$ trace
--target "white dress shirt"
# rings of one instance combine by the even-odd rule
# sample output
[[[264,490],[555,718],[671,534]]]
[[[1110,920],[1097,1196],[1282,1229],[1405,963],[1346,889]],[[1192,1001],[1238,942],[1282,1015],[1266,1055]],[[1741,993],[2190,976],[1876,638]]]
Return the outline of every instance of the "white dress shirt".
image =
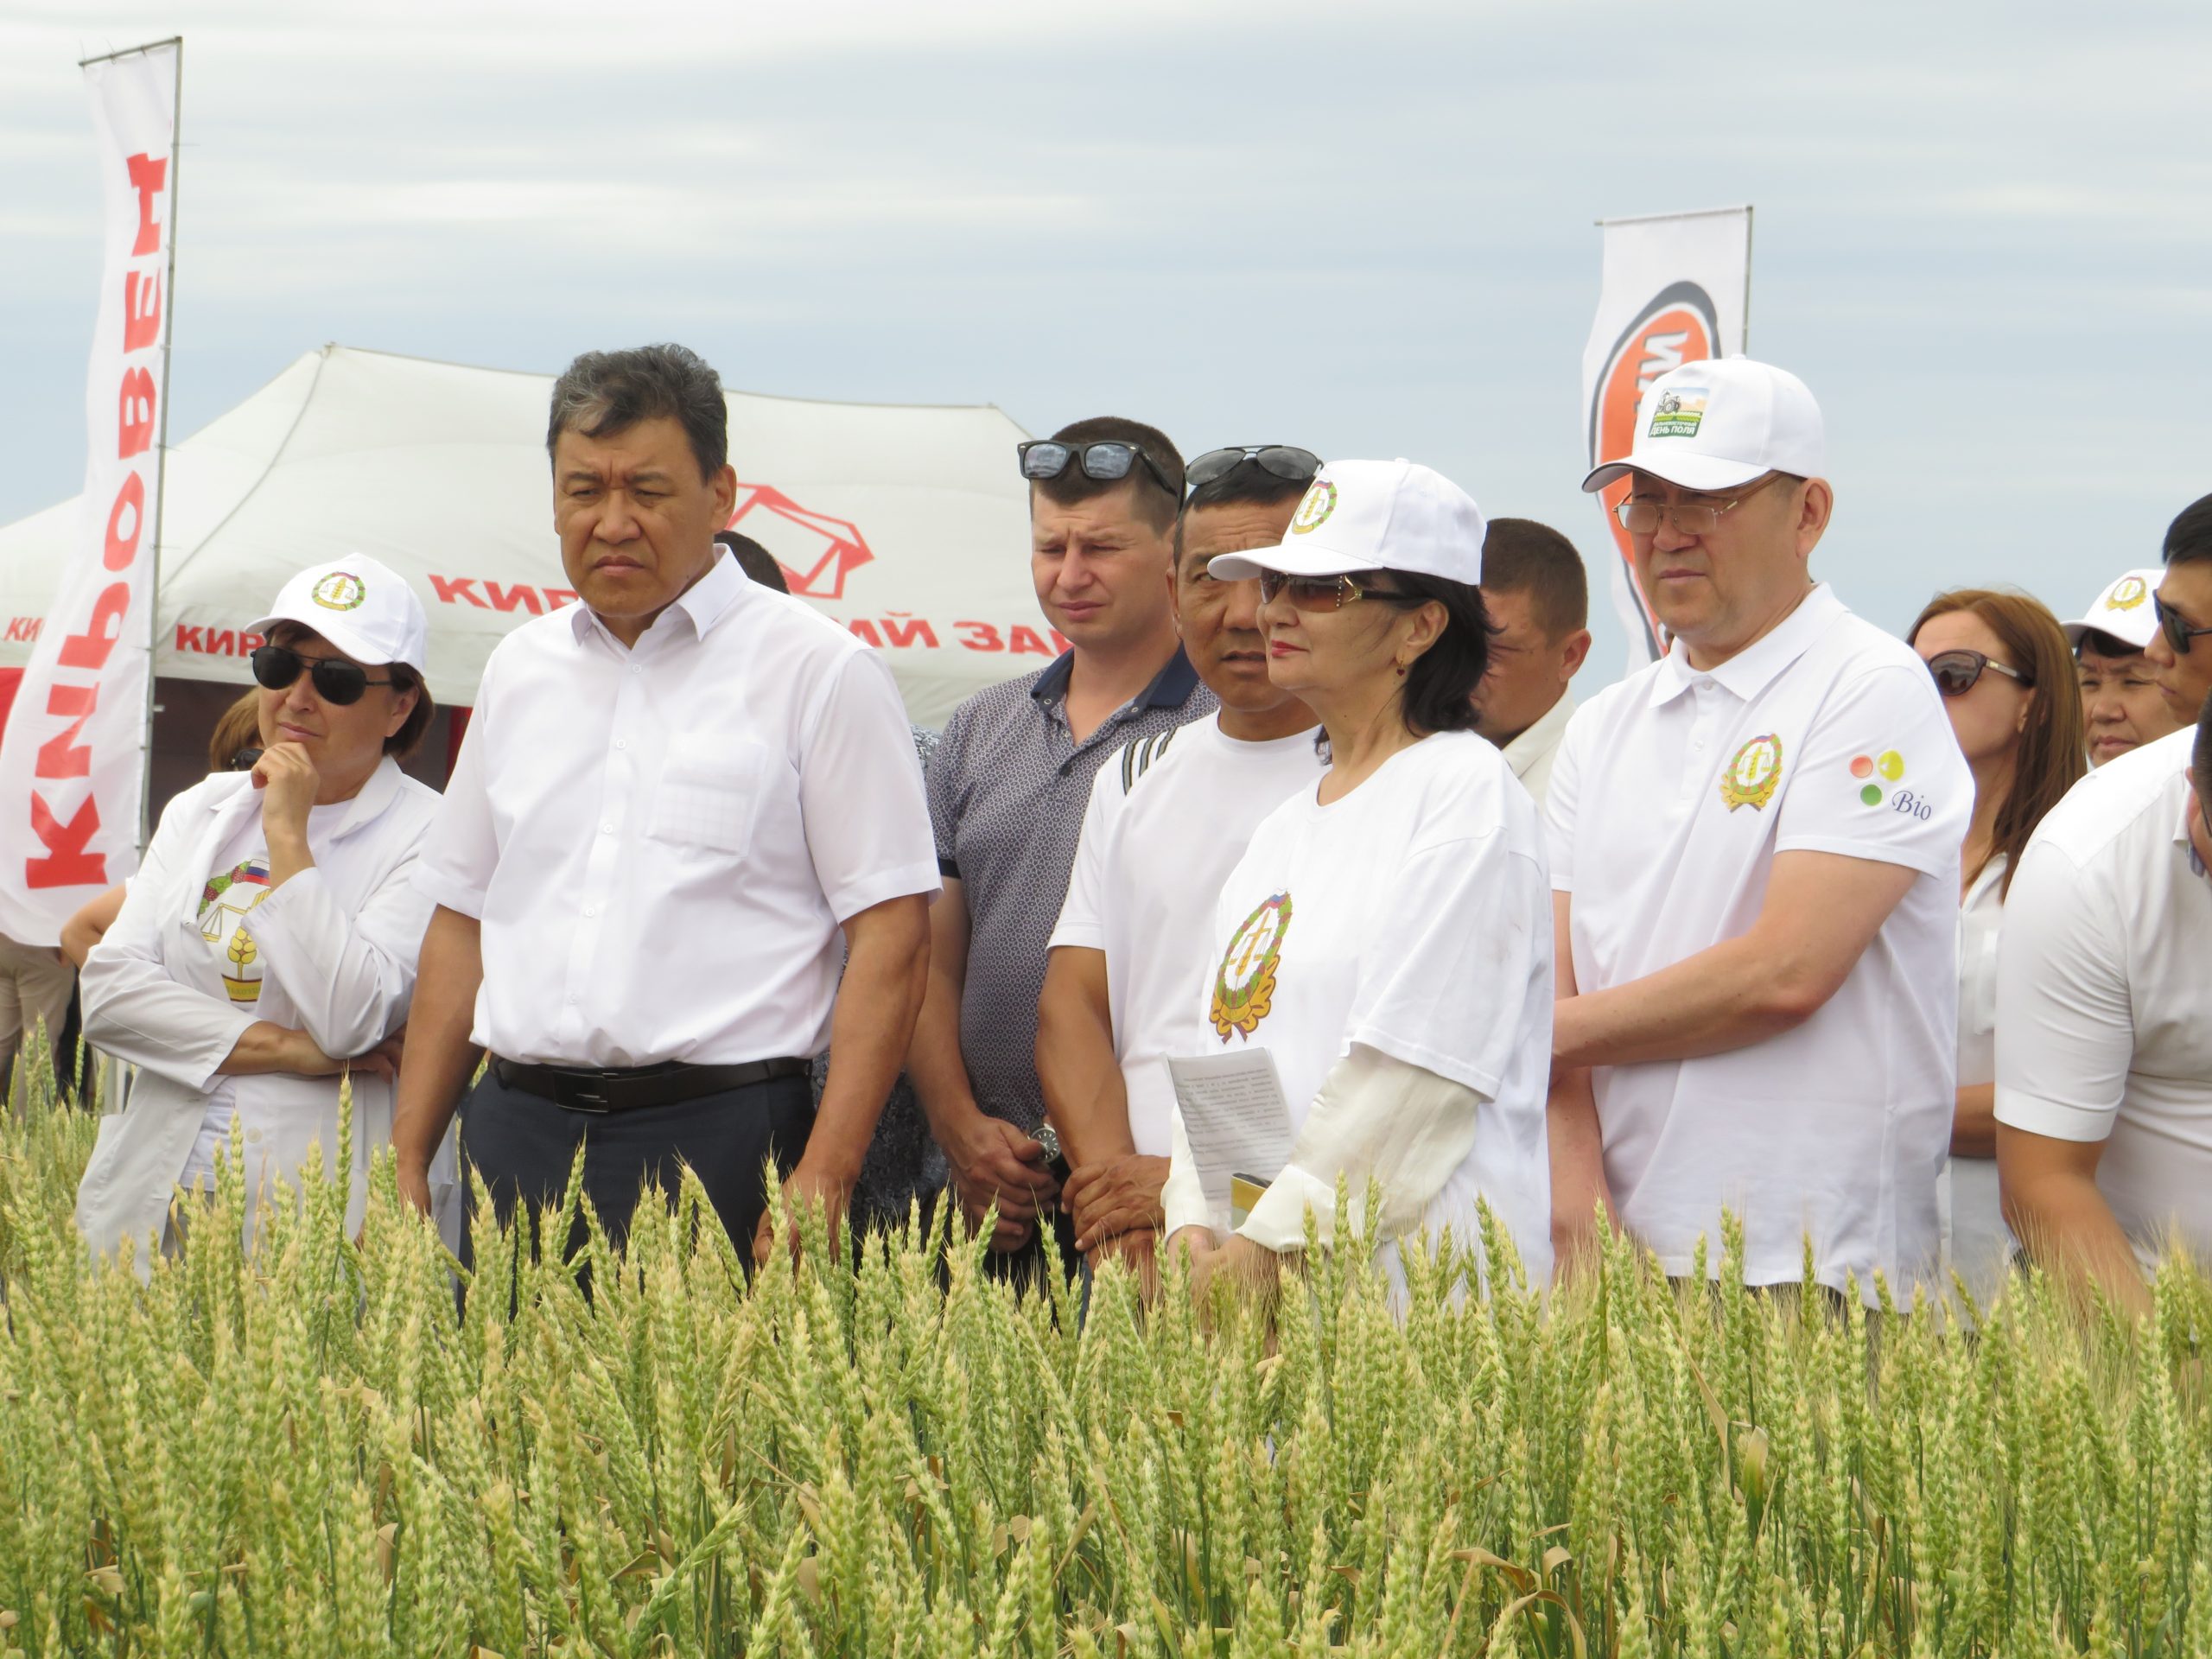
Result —
[[[1582,705],[1558,752],[1548,802],[1552,887],[1571,894],[1573,965],[1579,990],[1590,993],[1631,982],[1749,931],[1761,913],[1775,857],[1802,849],[1904,866],[1919,874],[1829,1001],[1796,1027],[1736,1050],[1689,1059],[1595,1067],[1592,1073],[1608,1183],[1624,1223],[1675,1274],[1688,1273],[1700,1234],[1718,1269],[1724,1207],[1744,1218],[1748,1283],[1796,1281],[1809,1233],[1820,1281],[1839,1289],[1853,1270],[1866,1291],[1878,1267],[1897,1286],[1938,1266],[1938,1192],[1955,1103],[1959,866],[1973,783],[1926,667],[1910,649],[1851,613],[1821,585],[1766,636],[1709,672],[1691,667],[1684,646]]]
[[[813,1053],[825,1046],[842,965],[839,925],[877,903],[940,887],[912,731],[884,660],[799,601],[750,582],[722,556],[626,650],[582,604],[531,621],[500,642],[486,666],[471,726],[417,871],[422,890],[437,904],[481,919],[482,976],[473,1039],[510,1060],[626,1068],[665,1061],[722,1065]]]
[[[1503,747],[1502,753],[1510,768],[1541,810],[1545,804],[1555,754],[1578,703],[1570,690],[1563,689],[1559,700],[1536,721]]]
[[[1957,1084],[1961,1088],[1994,1082],[1999,945],[2005,899],[2004,876],[2009,862],[2001,852],[1993,855],[1975,878],[1961,906],[1958,1055]],[[2015,1244],[2002,1217],[1995,1158],[1953,1156],[1947,1161],[1943,1192],[1946,1262],[1963,1278],[1978,1302],[1986,1306],[2005,1279]]]
[[[2212,1255],[2212,887],[2187,836],[2185,776],[2195,731],[2190,728],[2120,756],[2084,777],[2044,818],[2031,839],[2011,887],[1999,958],[1995,1112],[1999,1122],[2059,1140],[2106,1142],[2096,1183],[2145,1264],[2152,1263],[2170,1224],[2200,1258]]]

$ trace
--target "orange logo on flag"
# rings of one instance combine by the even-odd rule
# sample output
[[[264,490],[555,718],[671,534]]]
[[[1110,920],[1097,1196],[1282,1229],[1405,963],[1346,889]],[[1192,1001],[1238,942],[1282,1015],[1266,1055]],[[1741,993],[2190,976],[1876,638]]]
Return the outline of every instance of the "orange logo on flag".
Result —
[[[837,601],[842,598],[847,576],[875,557],[857,525],[849,521],[804,508],[774,486],[739,482],[737,505],[725,528],[736,529],[750,517],[743,530],[769,550],[783,568],[792,594]]]

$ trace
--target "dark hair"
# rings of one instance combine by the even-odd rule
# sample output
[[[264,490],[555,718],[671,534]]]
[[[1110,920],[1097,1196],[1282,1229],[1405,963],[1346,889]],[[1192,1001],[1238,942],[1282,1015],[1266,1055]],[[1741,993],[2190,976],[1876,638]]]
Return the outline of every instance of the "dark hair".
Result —
[[[235,769],[234,762],[240,751],[260,745],[258,718],[259,697],[257,690],[248,690],[224,711],[212,731],[208,749],[209,771],[223,772]]]
[[[2019,735],[2012,788],[1996,813],[1991,855],[2003,855],[2008,861],[1999,895],[2007,893],[2033,830],[2087,771],[2088,734],[2079,679],[2063,628],[2046,606],[2025,594],[1970,588],[1940,593],[1927,604],[1905,636],[1912,644],[1923,626],[1937,615],[1970,612],[1993,632],[2035,696],[2027,724]]]
[[[1122,417],[1103,416],[1075,421],[1052,435],[1052,441],[1076,447],[1103,442],[1122,442],[1141,448],[1165,476],[1173,490],[1163,490],[1159,479],[1139,461],[1125,479],[1101,480],[1090,477],[1076,460],[1054,479],[1033,480],[1033,489],[1058,505],[1069,505],[1131,485],[1143,517],[1158,531],[1167,531],[1180,508],[1184,486],[1184,463],[1179,451],[1163,432],[1150,425]]]
[[[1184,552],[1185,523],[1192,510],[1243,504],[1273,506],[1300,499],[1310,487],[1310,482],[1285,478],[1269,470],[1248,456],[1228,472],[1193,488],[1175,518],[1173,549],[1179,574]]]
[[[1471,697],[1487,667],[1492,631],[1478,587],[1432,575],[1385,569],[1356,574],[1352,580],[1363,584],[1371,577],[1386,577],[1410,609],[1415,603],[1433,601],[1442,605],[1446,613],[1446,627],[1434,643],[1409,665],[1403,690],[1402,715],[1408,728],[1421,736],[1441,732],[1474,729],[1478,719]]]
[[[728,410],[717,372],[695,353],[679,344],[665,343],[615,351],[583,353],[575,359],[552,385],[547,443],[550,458],[562,432],[572,429],[589,437],[614,436],[648,419],[673,418],[683,428],[703,479],[711,479],[728,461]]]
[[[2077,661],[2082,652],[2087,650],[2103,657],[2117,658],[2142,655],[2142,648],[2130,644],[2101,629],[2085,628],[2074,645],[2073,651]]]
[[[2164,561],[2168,565],[2212,561],[2212,494],[2207,494],[2188,505],[2173,519],[2165,534],[2163,549]]]
[[[1482,587],[1484,590],[1529,594],[1532,617],[1548,639],[1556,641],[1587,626],[1588,594],[1585,566],[1572,541],[1561,532],[1535,521],[1513,517],[1490,519],[1482,554]]]
[[[413,707],[400,729],[385,741],[384,753],[402,761],[412,754],[422,743],[436,711],[434,700],[421,676],[409,664],[394,663],[385,665],[396,696],[411,688],[417,695]]]
[[[742,572],[752,582],[785,594],[790,593],[788,582],[779,561],[754,539],[736,531],[727,530],[717,532],[712,539],[730,552]]]

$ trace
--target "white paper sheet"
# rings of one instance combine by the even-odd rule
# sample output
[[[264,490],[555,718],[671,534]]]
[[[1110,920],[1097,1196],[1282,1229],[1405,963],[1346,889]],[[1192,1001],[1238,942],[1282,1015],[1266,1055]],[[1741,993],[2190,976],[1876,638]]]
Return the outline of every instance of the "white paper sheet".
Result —
[[[1241,1173],[1270,1183],[1287,1163],[1294,1142],[1284,1095],[1270,1052],[1262,1047],[1233,1053],[1167,1060],[1186,1135],[1205,1198],[1217,1214],[1227,1212],[1231,1176]]]

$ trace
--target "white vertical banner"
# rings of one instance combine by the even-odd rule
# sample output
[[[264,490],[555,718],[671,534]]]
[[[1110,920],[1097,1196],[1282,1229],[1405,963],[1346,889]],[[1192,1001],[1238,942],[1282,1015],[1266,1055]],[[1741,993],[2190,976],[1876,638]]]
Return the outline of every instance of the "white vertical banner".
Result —
[[[1752,209],[1747,206],[1696,213],[1599,221],[1603,236],[1601,288],[1598,308],[1582,359],[1582,398],[1589,465],[1624,455],[1631,447],[1637,401],[1653,379],[1682,362],[1742,353],[1746,336]],[[1629,563],[1630,543],[1614,512],[1631,486],[1623,478],[1600,493],[1612,548],[1611,589],[1629,642],[1629,671],[1656,659],[1662,650],[1661,630]]]
[[[167,388],[181,41],[171,41],[83,64],[97,140],[104,208],[105,253],[87,385],[89,447],[80,529],[0,740],[0,933],[26,944],[53,944],[73,912],[137,868],[149,731],[149,665]]]

